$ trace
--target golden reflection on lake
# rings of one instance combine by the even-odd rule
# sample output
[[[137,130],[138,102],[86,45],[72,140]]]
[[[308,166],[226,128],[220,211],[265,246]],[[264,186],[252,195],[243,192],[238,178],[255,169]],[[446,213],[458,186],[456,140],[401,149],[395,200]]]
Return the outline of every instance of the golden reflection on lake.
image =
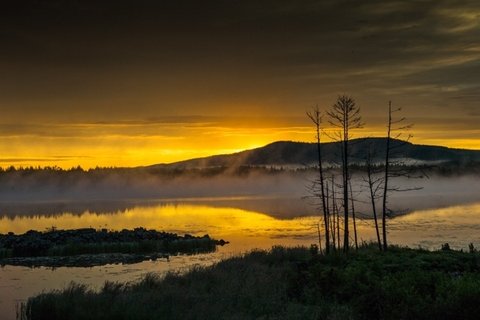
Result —
[[[0,219],[0,233],[11,232],[22,233],[32,229],[37,230],[45,230],[54,227],[61,229],[70,229],[90,227],[98,229],[103,228],[114,230],[129,229],[137,227],[142,227],[160,230],[184,232],[199,234],[211,232],[217,235],[223,235],[241,232],[251,232],[255,234],[261,234],[266,233],[271,234],[287,232],[292,233],[304,233],[310,228],[304,219],[279,220],[264,214],[233,208],[222,208],[199,205],[180,204],[160,205],[149,207],[137,207],[113,214],[103,214],[91,213],[87,211],[80,215],[75,215],[68,212],[57,216],[43,217],[16,217],[12,219],[4,218]]]
[[[68,229],[89,227],[115,229],[142,227],[172,232],[202,235],[207,233],[214,238],[229,240],[229,244],[212,253],[189,256],[175,256],[168,260],[146,261],[131,265],[109,265],[90,268],[68,268],[64,267],[53,270],[46,268],[33,268],[6,266],[0,269],[0,313],[7,318],[15,318],[15,302],[46,290],[59,289],[66,286],[71,280],[98,288],[105,280],[122,282],[138,280],[148,272],[163,273],[170,270],[181,271],[196,265],[209,265],[227,257],[257,248],[267,249],[274,245],[308,245],[318,243],[317,228],[319,218],[314,216],[289,219],[279,219],[263,213],[226,206],[185,203],[171,204],[159,204],[139,205],[130,209],[120,210],[115,213],[102,214],[86,211],[82,214],[65,213],[47,216],[17,216],[13,218],[4,217],[0,219],[0,233],[13,232],[22,233],[31,229],[44,230],[53,226],[60,229]],[[474,243],[475,247],[480,248],[480,203],[437,209],[418,211],[389,220],[389,239],[391,244],[406,245],[413,247],[420,246],[431,249],[439,249],[441,244],[447,242],[454,248],[462,248],[466,250],[469,243]],[[358,220],[358,233],[360,241],[368,241],[376,239],[372,220]]]
[[[40,216],[30,217],[18,216],[12,219],[4,218],[0,219],[0,233],[12,232],[17,233],[23,233],[32,229],[42,231],[54,227],[61,229],[70,229],[90,227],[98,229],[105,228],[113,230],[129,229],[140,227],[184,234],[202,235],[207,234],[217,239],[222,238],[231,242],[230,250],[232,246],[240,250],[246,247],[267,247],[274,244],[299,244],[296,238],[302,238],[316,235],[316,224],[318,220],[316,217],[309,217],[284,220],[276,219],[265,214],[235,208],[223,207],[212,207],[204,205],[178,204],[166,204],[168,205],[140,206],[111,214],[103,214],[91,213],[87,211],[80,215],[68,213],[50,217]],[[270,238],[273,241],[265,241]]]
[[[263,248],[275,244],[293,245],[300,244],[308,245],[318,241],[317,231],[318,217],[313,216],[289,219],[279,219],[263,213],[230,207],[212,206],[203,204],[181,203],[159,204],[142,205],[108,214],[93,213],[86,211],[82,214],[66,213],[48,216],[17,216],[13,218],[4,217],[0,219],[0,233],[12,232],[23,233],[32,229],[41,231],[54,227],[61,229],[70,229],[90,227],[98,229],[105,228],[112,230],[130,229],[140,227],[184,234],[202,235],[207,234],[218,239],[222,238],[231,242],[229,250],[235,251],[258,247]],[[466,205],[418,211],[389,220],[389,238],[391,243],[416,247],[437,248],[443,241],[457,247],[464,247],[471,242],[480,242],[480,203]],[[372,241],[375,236],[372,220],[362,220],[357,223],[359,241]]]

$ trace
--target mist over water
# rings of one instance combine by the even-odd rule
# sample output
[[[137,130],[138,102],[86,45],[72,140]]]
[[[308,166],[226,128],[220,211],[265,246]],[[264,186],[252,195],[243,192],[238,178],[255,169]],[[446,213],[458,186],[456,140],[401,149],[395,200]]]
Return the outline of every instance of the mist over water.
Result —
[[[98,178],[93,178],[83,173],[73,177],[24,177],[19,174],[0,178],[0,216],[31,215],[52,215],[68,212],[75,214],[81,214],[86,211],[98,213],[115,213],[152,200],[185,201],[185,199],[200,201],[207,201],[212,198],[223,201],[223,205],[263,212],[272,216],[285,218],[312,215],[318,206],[318,201],[309,190],[316,178],[316,173],[311,171],[287,171],[273,174],[253,173],[243,176],[227,174],[204,177],[184,175],[167,179],[149,174],[111,174]],[[466,203],[471,203],[480,200],[480,176],[464,174],[450,177],[434,175],[427,179],[392,179],[389,184],[400,189],[406,189],[420,187],[420,189],[406,192],[392,192],[389,198],[389,207],[396,215],[420,209],[437,208]],[[369,217],[371,211],[366,184],[361,173],[353,173],[352,183],[358,211]],[[261,200],[275,198],[278,205],[271,201]]]
[[[150,203],[192,202],[214,206],[224,206],[261,212],[276,218],[288,218],[313,215],[317,213],[319,205],[318,200],[309,189],[317,177],[315,172],[293,172],[287,171],[273,174],[256,173],[245,176],[225,175],[218,175],[210,177],[200,177],[182,176],[166,179],[151,175],[127,177],[118,175],[110,175],[98,181],[85,178],[75,179],[74,183],[60,179],[45,181],[37,177],[29,179],[11,178],[0,185],[0,216],[12,218],[16,216],[46,216],[62,214],[67,212],[78,216],[86,212],[101,214],[112,214]],[[435,175],[427,179],[391,179],[390,185],[401,189],[420,188],[412,191],[390,193],[389,206],[394,215],[404,214],[415,210],[444,207],[480,201],[480,177],[476,175],[463,175],[448,177]],[[371,207],[368,190],[361,174],[353,173],[352,182],[357,211],[367,218],[371,216]]]
[[[199,235],[208,234],[228,240],[239,237],[239,243],[251,243],[245,239],[263,234],[267,239],[283,239],[283,244],[289,244],[292,239],[314,239],[320,215],[318,197],[312,195],[309,189],[315,179],[315,172],[287,172],[272,174],[253,174],[246,176],[217,176],[205,178],[179,177],[162,181],[133,179],[118,194],[108,188],[111,181],[90,187],[80,184],[66,188],[63,193],[55,193],[48,189],[33,195],[28,187],[14,199],[8,199],[6,194],[1,194],[0,209],[0,233],[23,233],[31,229],[42,231],[50,228],[69,229],[90,227],[98,229],[104,228],[116,230],[142,227],[166,231]],[[420,188],[415,190],[391,193],[388,204],[393,213],[389,223],[397,235],[430,226],[440,234],[443,227],[453,231],[444,237],[456,242],[462,228],[470,230],[480,211],[477,205],[480,201],[480,179],[474,175],[462,175],[453,177],[433,176],[427,179],[392,179],[392,185],[401,188]],[[362,240],[368,241],[373,239],[371,205],[362,175],[354,174],[352,182],[355,200],[355,207],[360,227],[370,231],[359,234]],[[412,235],[413,242],[402,236],[397,243],[420,245],[424,240],[427,247],[435,247],[428,244],[431,239],[430,229],[422,233]],[[378,211],[380,211],[380,201],[377,201]],[[239,247],[237,242],[229,247]],[[21,196],[26,198],[21,201],[17,199]],[[436,214],[443,211],[441,218]]]
[[[191,175],[182,175],[171,177],[165,177],[144,173],[125,174],[117,173],[108,174],[98,178],[89,173],[85,173],[70,177],[57,176],[53,175],[24,177],[19,174],[13,174],[2,178],[0,185],[0,201],[5,202],[26,201],[69,200],[73,201],[84,200],[108,200],[148,198],[181,198],[204,197],[242,196],[261,195],[280,195],[285,194],[301,196],[305,194],[305,186],[310,178],[310,174],[301,172],[281,172],[283,173],[269,174],[253,173],[243,176],[225,174],[206,177]]]
[[[316,176],[313,172],[283,172],[272,174],[251,174],[247,176],[215,176],[206,178],[180,177],[162,180],[152,176],[129,178],[114,176],[96,182],[86,179],[70,184],[57,180],[42,184],[37,180],[12,180],[0,186],[0,233],[13,232],[22,233],[32,229],[43,231],[50,228],[69,229],[90,227],[119,230],[140,227],[184,234],[202,235],[208,234],[214,238],[227,240],[231,242],[214,253],[191,256],[172,257],[168,260],[147,261],[130,265],[108,265],[90,268],[59,268],[54,270],[42,267],[33,269],[23,267],[5,266],[0,269],[0,312],[8,318],[14,318],[16,302],[45,290],[61,289],[72,280],[97,287],[106,280],[115,281],[135,281],[148,272],[164,273],[170,270],[186,270],[195,265],[208,265],[227,257],[257,248],[267,249],[274,245],[308,245],[318,243],[317,226],[319,222],[318,200],[307,191]],[[389,205],[396,215],[388,220],[389,240],[394,244],[437,249],[447,241],[452,248],[466,249],[470,242],[480,249],[480,178],[474,175],[462,175],[451,177],[435,176],[420,180],[391,180],[397,187],[423,187],[419,190],[390,194]],[[354,174],[353,185],[357,211],[364,219],[357,222],[359,241],[375,240],[370,204],[362,177]]]

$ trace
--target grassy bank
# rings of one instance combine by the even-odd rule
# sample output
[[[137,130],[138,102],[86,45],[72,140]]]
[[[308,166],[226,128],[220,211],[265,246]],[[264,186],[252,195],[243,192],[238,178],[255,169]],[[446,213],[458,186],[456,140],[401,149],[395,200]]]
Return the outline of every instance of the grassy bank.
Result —
[[[316,254],[305,248],[285,248],[277,247],[268,252],[255,251],[243,256],[225,260],[211,267],[194,269],[185,275],[169,274],[162,279],[150,274],[140,282],[133,284],[106,283],[99,292],[95,292],[82,285],[72,284],[64,290],[41,294],[28,300],[25,307],[28,319],[477,319],[480,312],[480,254],[446,250],[433,252],[400,248],[393,248],[387,253],[379,253],[372,247],[364,247],[357,253],[352,253],[348,256],[337,254],[326,256]]]

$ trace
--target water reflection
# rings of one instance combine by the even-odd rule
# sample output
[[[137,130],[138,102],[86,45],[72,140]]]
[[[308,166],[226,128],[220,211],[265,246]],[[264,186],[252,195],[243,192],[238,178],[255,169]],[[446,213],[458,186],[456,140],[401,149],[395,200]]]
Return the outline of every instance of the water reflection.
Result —
[[[469,243],[474,243],[477,248],[480,246],[480,203],[443,208],[431,210],[420,210],[391,220],[389,228],[390,232],[390,237],[392,242],[413,247],[419,246],[431,249],[435,249],[439,248],[441,244],[448,242],[451,247],[458,249],[466,249]]]
[[[315,207],[301,197],[256,196],[244,196],[240,197],[216,197],[164,199],[144,199],[122,200],[100,201],[59,201],[37,202],[0,202],[0,218],[6,218],[13,219],[17,217],[50,217],[62,215],[69,213],[73,215],[81,215],[85,213],[104,214],[113,214],[122,213],[137,207],[141,207],[162,206],[176,204],[180,204],[203,205],[203,206],[225,208],[223,207],[235,208],[250,211],[261,212],[277,218],[292,218],[300,216],[307,216],[315,214]]]
[[[288,206],[283,202],[278,202],[277,218],[272,213],[276,208],[272,199],[253,201],[250,206],[264,205],[265,212],[239,208],[238,203],[247,203],[249,199],[239,198],[214,199],[137,202],[133,201],[117,202],[110,206],[90,203],[84,207],[78,206],[73,209],[66,207],[63,213],[44,215],[27,214],[5,215],[0,219],[0,233],[13,232],[22,233],[31,229],[44,230],[53,226],[64,229],[89,227],[115,229],[142,227],[174,232],[182,234],[187,233],[198,235],[208,234],[217,239],[221,238],[230,241],[229,245],[220,248],[214,253],[191,256],[173,257],[169,260],[147,261],[130,265],[108,265],[90,268],[60,268],[53,270],[46,268],[31,269],[22,267],[6,266],[0,270],[0,312],[5,319],[15,318],[15,300],[21,300],[45,290],[62,288],[72,280],[98,287],[106,280],[117,281],[135,281],[148,272],[165,272],[169,270],[181,270],[196,265],[209,265],[223,258],[255,248],[269,248],[273,245],[309,245],[318,241],[317,232],[318,216],[301,216],[305,214],[301,206],[293,202]],[[480,248],[480,203],[419,211],[389,220],[389,238],[391,243],[413,247],[421,246],[432,249],[438,249],[442,243],[449,242],[451,247],[466,249],[470,242],[474,243],[475,247]],[[359,240],[368,241],[375,239],[372,220],[363,220],[358,223]],[[92,206],[114,210],[91,210]],[[30,208],[31,212],[35,212],[35,208]]]
[[[60,214],[42,215],[17,215],[13,217],[5,215],[0,219],[0,233],[23,233],[32,229],[41,231],[54,227],[61,229],[72,229],[89,227],[117,230],[140,227],[184,234],[202,235],[207,234],[218,239],[222,238],[231,242],[227,249],[236,252],[243,248],[264,247],[281,240],[284,245],[295,244],[302,241],[309,242],[315,240],[318,221],[318,216],[311,215],[305,216],[302,204],[286,199],[278,200],[277,206],[281,207],[284,201],[290,201],[290,205],[283,208],[284,214],[273,215],[275,199],[265,198],[223,198],[215,199],[163,201],[113,203],[113,207],[121,207],[116,211],[107,211],[103,213],[87,210],[81,213],[71,209]],[[455,247],[465,247],[470,242],[478,241],[480,234],[480,203],[456,206],[439,209],[423,210],[397,217],[389,221],[390,240],[395,243],[412,246],[422,245],[431,248],[437,247],[444,242],[448,242]],[[369,219],[358,222],[359,240],[369,241],[374,239],[373,223]],[[251,200],[250,206],[269,209],[269,214],[263,212],[237,208]],[[100,205],[111,210],[112,206]]]
[[[0,270],[0,311],[7,319],[15,316],[15,301],[25,299],[44,290],[58,289],[73,281],[84,283],[98,287],[106,280],[115,281],[135,281],[148,272],[165,272],[169,270],[181,270],[196,265],[208,265],[235,254],[256,248],[269,248],[273,245],[298,245],[310,243],[315,239],[314,227],[317,217],[286,219],[276,219],[266,214],[225,206],[225,201],[234,201],[230,199],[221,199],[214,205],[201,204],[193,201],[155,202],[139,204],[123,207],[117,211],[103,214],[87,210],[82,213],[68,211],[61,214],[3,216],[0,220],[0,233],[13,232],[22,233],[31,229],[44,230],[53,226],[63,229],[70,229],[87,227],[104,228],[119,230],[124,228],[131,229],[139,226],[183,234],[186,233],[198,235],[208,234],[218,239],[222,238],[231,241],[229,245],[219,248],[216,253],[191,256],[175,256],[168,260],[146,261],[131,265],[108,265],[90,268],[58,268],[54,270],[47,268],[30,269],[22,267],[6,266]],[[209,204],[212,200],[202,199]]]
[[[239,237],[246,238],[273,238],[297,236],[303,237],[311,235],[316,218],[309,217],[290,219],[277,219],[265,214],[236,208],[218,206],[210,206],[185,202],[181,203],[166,203],[137,206],[118,211],[113,214],[100,214],[87,211],[79,215],[74,213],[68,212],[59,215],[41,216],[17,216],[13,218],[4,217],[0,219],[0,233],[8,232],[23,233],[31,229],[38,230],[45,230],[53,226],[59,229],[72,229],[88,227],[99,228],[105,228],[114,230],[129,229],[140,227],[178,233],[182,234],[187,233],[197,235],[208,234],[218,239],[222,238],[226,239]]]

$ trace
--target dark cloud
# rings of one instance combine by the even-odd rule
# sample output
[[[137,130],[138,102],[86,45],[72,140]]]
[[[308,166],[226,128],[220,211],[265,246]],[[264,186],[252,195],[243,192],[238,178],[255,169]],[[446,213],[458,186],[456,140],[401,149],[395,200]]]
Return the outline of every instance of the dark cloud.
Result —
[[[16,121],[28,112],[35,118],[79,119],[83,121],[133,119],[146,119],[158,116],[199,114],[216,115],[241,115],[247,112],[270,114],[274,111],[286,115],[299,114],[316,102],[328,106],[338,93],[348,92],[355,95],[366,113],[375,114],[391,99],[411,108],[416,115],[441,109],[447,117],[478,114],[478,96],[475,92],[480,86],[480,2],[435,0],[417,1],[252,1],[199,1],[193,0],[161,1],[72,1],[9,1],[0,11],[0,65],[2,72],[0,83],[0,104],[7,120]]]
[[[306,116],[289,117],[273,116],[267,120],[261,117],[249,116],[224,117],[214,116],[165,116],[139,120],[103,121],[88,122],[54,123],[41,124],[35,123],[0,123],[0,138],[28,137],[71,138],[81,138],[109,136],[142,137],[155,137],[165,139],[178,139],[178,135],[183,129],[183,134],[197,130],[202,130],[204,133],[210,131],[222,128],[226,130],[255,129],[289,129],[310,127]]]

